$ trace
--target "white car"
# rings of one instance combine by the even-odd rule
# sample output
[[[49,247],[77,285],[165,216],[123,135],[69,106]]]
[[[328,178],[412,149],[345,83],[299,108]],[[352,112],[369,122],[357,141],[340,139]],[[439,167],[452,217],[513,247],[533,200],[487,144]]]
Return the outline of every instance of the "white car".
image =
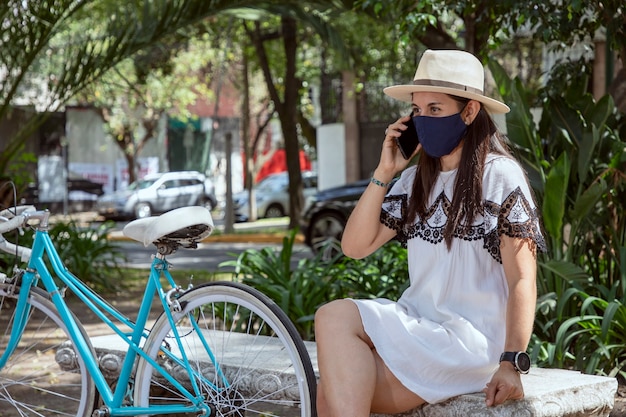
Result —
[[[180,171],[174,172],[151,174],[130,184],[126,189],[102,195],[96,202],[97,212],[106,218],[143,218],[159,213],[163,213],[173,209],[188,206],[201,205],[211,209],[215,208],[217,203],[211,181],[202,174],[195,171]]]
[[[288,191],[289,179],[287,171],[267,176],[255,186],[255,195],[258,218],[270,218],[283,217],[289,215],[289,193]],[[239,222],[247,221],[249,217],[249,195],[247,190],[233,195],[233,200],[235,220]],[[317,194],[317,175],[315,172],[308,171],[302,172],[303,190],[303,195],[306,202],[308,197]]]

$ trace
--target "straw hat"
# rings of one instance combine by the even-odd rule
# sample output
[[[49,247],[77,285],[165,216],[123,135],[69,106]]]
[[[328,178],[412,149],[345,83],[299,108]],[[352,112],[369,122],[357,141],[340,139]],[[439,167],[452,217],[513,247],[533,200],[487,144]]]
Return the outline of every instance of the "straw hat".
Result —
[[[490,113],[507,113],[511,109],[500,101],[484,96],[484,68],[480,61],[473,55],[467,52],[456,50],[426,50],[420,61],[412,84],[391,86],[384,89],[384,93],[395,99],[411,103],[413,92],[432,92],[443,93],[480,101]]]

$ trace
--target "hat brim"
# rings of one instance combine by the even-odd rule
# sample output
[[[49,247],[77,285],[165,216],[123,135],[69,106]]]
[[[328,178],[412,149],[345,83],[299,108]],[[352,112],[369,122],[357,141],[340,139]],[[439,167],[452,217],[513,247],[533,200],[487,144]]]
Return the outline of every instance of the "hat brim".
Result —
[[[397,85],[384,88],[383,92],[387,95],[395,99],[406,102],[412,103],[412,93],[417,92],[429,92],[442,93],[474,100],[481,102],[490,113],[497,114],[508,113],[510,110],[509,106],[497,100],[487,97],[483,95],[448,87],[417,85]]]

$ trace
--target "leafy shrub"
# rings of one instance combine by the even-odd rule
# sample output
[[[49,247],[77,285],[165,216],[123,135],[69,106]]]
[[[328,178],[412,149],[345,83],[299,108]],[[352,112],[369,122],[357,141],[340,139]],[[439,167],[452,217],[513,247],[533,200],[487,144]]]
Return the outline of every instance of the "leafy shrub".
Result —
[[[300,260],[294,269],[292,258],[294,241],[297,231],[293,230],[283,240],[283,245],[280,251],[270,248],[264,248],[260,250],[250,249],[239,254],[237,260],[225,262],[221,266],[235,266],[235,279],[261,291],[275,301],[294,323],[304,340],[314,340],[314,314],[320,306],[332,300],[346,297],[369,298],[376,296],[387,297],[395,299],[407,281],[406,251],[397,244],[387,245],[369,257],[361,260],[349,259],[340,254],[328,261],[323,259],[323,250],[314,258]]]
[[[623,139],[626,128],[626,119],[617,109],[611,97],[607,95],[596,101],[587,91],[587,76],[554,78],[541,93],[543,110],[537,126],[531,115],[528,98],[530,94],[517,79],[511,80],[497,63],[491,62],[490,67],[503,97],[512,106],[507,118],[508,134],[527,171],[541,210],[549,253],[540,257],[538,265],[538,301],[534,332],[531,344],[531,354],[539,365],[572,368],[591,373],[614,375],[618,373],[626,354],[623,313],[626,290],[626,219],[623,215],[626,201],[626,144]]]
[[[343,257],[335,266],[336,274],[340,275],[345,282],[345,287],[349,292],[343,295],[361,299],[385,298],[396,301],[409,284],[407,252],[397,241],[391,241],[369,256],[362,259],[354,259]]]
[[[69,271],[81,279],[97,291],[112,292],[124,288],[124,283],[119,266],[126,258],[120,248],[110,242],[107,237],[109,232],[114,226],[114,222],[106,222],[95,229],[80,228],[73,220],[68,223],[57,223],[49,231],[52,240],[55,245],[60,256]]]
[[[119,248],[110,242],[107,237],[109,232],[114,226],[114,222],[105,222],[96,229],[82,228],[74,221],[60,222],[51,225],[48,233],[61,259],[68,270],[98,292],[113,292],[124,288],[124,283],[119,264],[125,261],[125,256]],[[19,237],[19,242],[7,235],[6,238],[23,246],[31,246],[34,238],[34,233],[28,231],[24,236]],[[48,270],[52,271],[50,265]]]
[[[264,248],[260,250],[249,249],[239,254],[237,260],[223,263],[222,265],[235,267],[235,278],[259,290],[276,302],[295,324],[302,337],[307,341],[313,338],[313,317],[316,310],[320,305],[343,294],[338,275],[332,273],[333,267],[332,263],[321,262],[321,257],[300,260],[295,270],[292,266],[292,254],[296,233],[294,229],[283,240],[283,247],[279,252],[271,248]]]
[[[622,300],[615,299],[614,294],[607,294],[603,297],[593,296],[583,291],[577,291],[575,295],[582,300],[580,315],[572,317],[562,323],[557,334],[556,343],[556,350],[571,353],[575,368],[588,373],[597,373],[613,377],[620,376],[623,380],[626,376],[626,370],[623,369],[626,364],[626,307]]]
[[[558,330],[554,340],[542,340],[534,334],[535,353],[540,353],[539,359],[543,359],[544,364],[555,367],[574,368],[590,374],[594,373],[614,377],[626,378],[626,348],[626,300],[623,295],[620,300],[617,294],[624,291],[616,286],[609,288],[599,284],[570,281],[571,286],[562,295],[556,305]],[[568,316],[561,314],[571,302],[579,306],[579,314]],[[601,295],[591,295],[591,292]]]

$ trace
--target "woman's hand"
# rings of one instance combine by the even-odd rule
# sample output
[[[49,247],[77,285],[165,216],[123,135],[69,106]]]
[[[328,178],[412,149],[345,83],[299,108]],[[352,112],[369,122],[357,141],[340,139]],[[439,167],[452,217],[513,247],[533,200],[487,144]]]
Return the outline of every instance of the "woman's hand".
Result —
[[[421,150],[421,144],[419,144],[414,152],[408,160],[404,159],[397,145],[396,140],[408,127],[404,123],[409,122],[412,118],[408,115],[399,119],[395,122],[389,125],[385,132],[385,139],[383,143],[380,161],[376,171],[382,176],[381,181],[388,182],[394,177],[396,173],[401,171],[406,168],[411,159]]]
[[[513,368],[512,364],[505,362],[503,362],[498,370],[494,375],[483,391],[486,395],[486,406],[494,406],[499,405],[508,400],[518,400],[524,398],[524,392],[519,373]]]

